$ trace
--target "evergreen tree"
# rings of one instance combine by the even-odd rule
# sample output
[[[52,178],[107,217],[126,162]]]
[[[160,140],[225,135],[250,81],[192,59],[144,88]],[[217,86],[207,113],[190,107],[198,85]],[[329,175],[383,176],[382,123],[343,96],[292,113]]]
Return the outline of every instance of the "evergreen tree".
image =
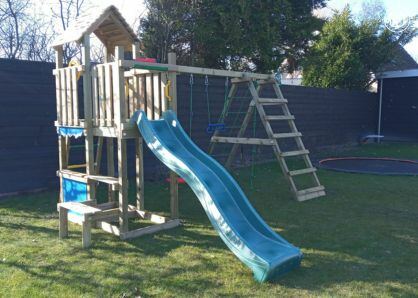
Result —
[[[294,62],[290,65],[295,68],[314,37],[311,33],[321,28],[323,22],[312,15],[312,9],[324,6],[325,0],[260,0],[256,1],[248,0],[229,1],[221,0],[145,0],[149,13],[142,21],[140,27],[140,36],[145,53],[164,61],[168,51],[173,51],[177,53],[179,63],[190,65],[265,72],[276,70],[285,57]]]
[[[380,10],[378,17],[374,17],[370,14],[365,18],[357,22],[353,18],[348,6],[343,11],[334,15],[324,26],[319,38],[312,47],[310,53],[306,58],[303,70],[303,85],[328,88],[358,89],[363,90],[368,88],[373,79],[374,74],[378,72],[380,68],[392,60],[398,46],[408,43],[417,33],[417,29],[412,26],[398,32],[389,30],[385,25],[382,19]]]

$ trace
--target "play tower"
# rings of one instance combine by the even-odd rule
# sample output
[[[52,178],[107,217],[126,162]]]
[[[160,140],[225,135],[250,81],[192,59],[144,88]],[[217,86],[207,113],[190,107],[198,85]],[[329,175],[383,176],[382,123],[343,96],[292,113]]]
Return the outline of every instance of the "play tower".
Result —
[[[57,110],[57,127],[59,147],[59,163],[60,195],[58,207],[60,215],[60,238],[68,235],[68,220],[83,225],[83,248],[91,244],[91,227],[98,227],[123,239],[127,239],[179,226],[177,177],[174,172],[170,172],[170,217],[145,211],[143,156],[143,141],[136,124],[130,121],[136,110],[143,110],[150,121],[160,119],[165,110],[177,110],[177,94],[176,74],[181,73],[209,76],[230,77],[232,85],[228,96],[231,102],[239,85],[249,88],[252,99],[238,136],[222,136],[222,131],[216,131],[212,137],[212,148],[217,143],[233,144],[227,163],[231,164],[239,146],[248,144],[272,147],[276,157],[296,199],[301,201],[325,195],[324,188],[320,183],[302,141],[287,104],[273,75],[238,72],[176,65],[176,55],[168,53],[168,64],[149,63],[139,60],[139,42],[135,34],[115,7],[111,6],[101,9],[95,9],[77,18],[66,31],[55,40],[53,46],[56,52],[56,67],[54,71],[56,86]],[[136,204],[128,204],[128,161],[127,142],[131,138],[135,143],[135,180],[136,198]],[[267,134],[266,138],[248,138],[243,135],[254,112],[259,115]],[[81,62],[77,65],[63,65],[63,50],[70,42],[81,45]],[[77,165],[69,164],[69,158],[72,152],[71,141],[75,138],[84,138],[85,164]],[[93,33],[104,46],[104,63],[92,63],[90,56],[90,37]],[[292,178],[298,175],[311,175],[314,186],[307,189],[298,189]],[[301,156],[306,165],[303,169],[292,171],[287,167],[286,157]],[[298,149],[284,153],[278,143],[281,139],[295,138]],[[154,224],[138,229],[129,229],[129,220],[133,218],[146,219]],[[283,121],[289,124],[290,132],[274,132],[270,121]],[[98,203],[97,188],[98,184],[107,185],[106,202]],[[263,98],[259,92],[266,85],[273,86],[275,98]],[[267,115],[264,108],[272,105],[280,106],[284,112],[279,115]],[[106,169],[101,163],[106,158]]]

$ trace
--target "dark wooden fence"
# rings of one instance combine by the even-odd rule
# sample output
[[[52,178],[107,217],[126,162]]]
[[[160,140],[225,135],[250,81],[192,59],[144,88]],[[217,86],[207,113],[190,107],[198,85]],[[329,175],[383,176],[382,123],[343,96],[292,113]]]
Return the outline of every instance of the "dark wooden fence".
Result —
[[[56,132],[53,123],[56,118],[55,86],[52,74],[53,64],[36,62],[0,59],[0,194],[18,192],[35,189],[56,187],[58,182],[55,173],[58,167],[57,142]],[[356,142],[357,137],[362,133],[375,131],[377,114],[377,95],[371,93],[290,86],[283,86],[282,90],[289,102],[289,106],[296,119],[297,126],[303,134],[306,146],[313,152],[325,147]],[[194,76],[192,108],[190,108],[191,91],[188,75],[179,75],[178,86],[179,119],[186,131],[189,131],[190,116],[192,113],[192,138],[203,150],[208,147],[210,136],[206,131],[208,121],[208,111],[205,93],[204,78]],[[208,89],[209,93],[211,121],[215,123],[224,105],[225,79],[210,77]],[[145,171],[148,178],[158,178],[166,171],[164,166],[157,162],[149,151],[145,149]],[[74,151],[74,160],[83,160],[83,151]],[[262,133],[261,127],[257,125],[257,131]]]

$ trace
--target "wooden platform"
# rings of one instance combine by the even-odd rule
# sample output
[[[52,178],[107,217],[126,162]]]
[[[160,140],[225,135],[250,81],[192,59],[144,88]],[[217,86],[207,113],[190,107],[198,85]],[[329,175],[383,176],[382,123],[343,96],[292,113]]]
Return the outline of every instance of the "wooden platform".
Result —
[[[91,231],[93,227],[101,228],[104,231],[118,236],[123,240],[134,238],[179,226],[181,223],[179,219],[171,219],[151,212],[138,210],[135,206],[128,205],[128,218],[137,218],[152,221],[153,225],[125,232],[121,232],[119,226],[113,223],[118,219],[120,212],[119,208],[116,208],[116,203],[107,203],[91,206],[89,202],[66,202],[56,205],[59,212],[59,234],[60,238],[64,238],[68,236],[68,221],[78,224],[82,226],[82,247],[87,248],[91,246]]]

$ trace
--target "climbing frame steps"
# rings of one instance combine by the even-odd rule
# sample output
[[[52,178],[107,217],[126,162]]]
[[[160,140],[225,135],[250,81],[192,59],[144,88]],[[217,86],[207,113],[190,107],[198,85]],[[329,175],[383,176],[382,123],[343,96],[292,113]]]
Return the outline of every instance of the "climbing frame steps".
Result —
[[[296,117],[291,114],[287,105],[288,100],[284,98],[279,86],[276,80],[256,80],[245,78],[231,79],[232,85],[231,91],[228,97],[228,104],[223,114],[227,115],[231,107],[231,103],[238,88],[237,84],[247,84],[251,95],[251,100],[248,109],[242,122],[236,137],[230,137],[220,136],[221,132],[216,131],[211,139],[211,144],[209,149],[209,153],[213,152],[216,143],[228,143],[233,145],[225,164],[227,168],[231,166],[238,151],[239,145],[265,145],[272,146],[274,153],[295,197],[299,201],[304,201],[325,195],[325,188],[321,185],[316,173],[317,169],[313,166],[309,156],[309,152],[305,147],[302,141],[302,133],[298,131],[294,121]],[[255,113],[256,110],[267,133],[267,138],[248,138],[244,137],[246,129]],[[303,189],[298,188],[294,179],[298,176],[309,175],[314,186]],[[303,160],[305,166],[299,169],[293,170],[289,170],[288,162],[287,158],[294,158],[298,157]],[[288,124],[290,131],[282,131],[278,132],[274,131],[270,121],[281,121]],[[297,148],[289,151],[285,151],[280,147],[279,142],[283,140],[289,140],[294,139]],[[260,90],[268,86],[272,86],[275,97],[260,97]],[[281,111],[276,114],[266,114],[265,106],[278,106]]]

